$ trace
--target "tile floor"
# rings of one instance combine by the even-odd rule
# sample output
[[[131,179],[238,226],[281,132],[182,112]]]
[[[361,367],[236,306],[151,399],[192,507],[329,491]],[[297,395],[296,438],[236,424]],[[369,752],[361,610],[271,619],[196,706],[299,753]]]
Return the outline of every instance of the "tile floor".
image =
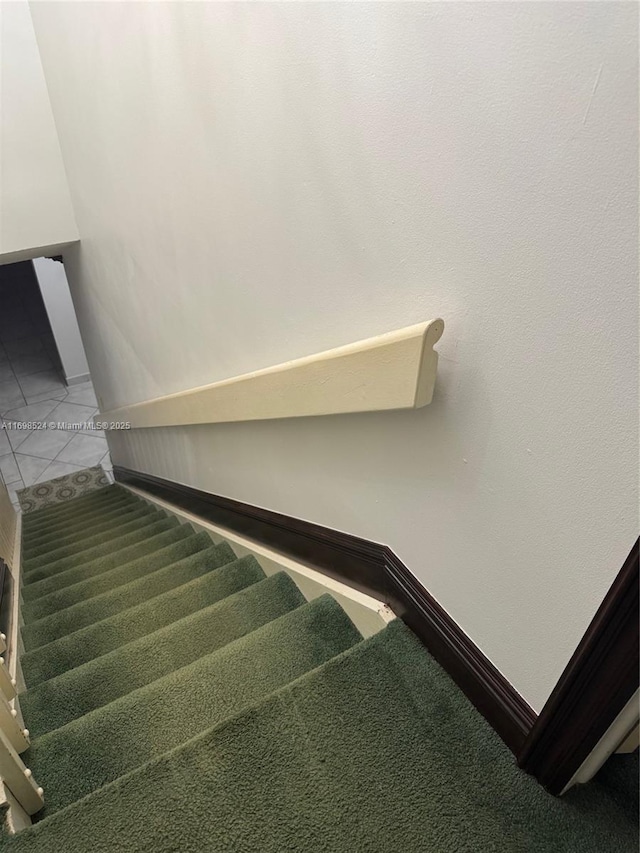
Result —
[[[0,280],[0,475],[7,487],[14,505],[18,507],[16,492],[25,487],[99,464],[109,473],[112,468],[104,432],[86,428],[60,429],[33,429],[22,426],[31,423],[45,423],[85,424],[99,410],[91,381],[69,387],[63,381],[56,347],[41,300],[27,288],[6,287]]]

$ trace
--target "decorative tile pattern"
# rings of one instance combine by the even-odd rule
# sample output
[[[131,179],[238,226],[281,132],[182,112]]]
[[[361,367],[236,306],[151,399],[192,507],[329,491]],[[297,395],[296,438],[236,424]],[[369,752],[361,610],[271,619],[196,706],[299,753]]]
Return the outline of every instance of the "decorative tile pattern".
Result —
[[[80,469],[41,483],[37,483],[18,492],[18,496],[23,513],[28,513],[50,505],[58,504],[104,487],[110,484],[108,477],[100,466]]]

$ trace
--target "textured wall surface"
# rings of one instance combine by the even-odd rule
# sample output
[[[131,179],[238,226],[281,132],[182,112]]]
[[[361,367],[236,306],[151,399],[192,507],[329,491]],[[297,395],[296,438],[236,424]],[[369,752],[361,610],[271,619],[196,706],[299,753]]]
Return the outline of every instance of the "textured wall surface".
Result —
[[[633,3],[200,4],[32,3],[32,13],[83,243],[68,255],[67,269],[96,387],[105,409],[201,385],[442,315],[446,324],[434,402],[420,411],[136,431],[110,439],[115,462],[388,543],[536,709],[544,702],[630,549],[637,527],[637,210],[637,11]]]

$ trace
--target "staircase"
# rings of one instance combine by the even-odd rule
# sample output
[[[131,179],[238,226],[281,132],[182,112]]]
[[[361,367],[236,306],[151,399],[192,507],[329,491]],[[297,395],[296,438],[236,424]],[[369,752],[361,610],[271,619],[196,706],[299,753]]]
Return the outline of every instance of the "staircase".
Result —
[[[253,556],[237,558],[228,544],[219,544],[116,485],[25,516],[23,524],[23,673],[28,688],[19,698],[32,743],[22,757],[45,792],[45,804],[32,827],[0,838],[0,849],[28,853],[203,853],[281,853],[285,851],[370,851],[415,853],[457,851],[602,851],[634,849],[637,837],[617,812],[614,799],[585,817],[584,802],[556,801],[517,769],[503,745],[399,619],[365,641],[334,599],[327,594],[307,603],[287,573],[266,576]]]

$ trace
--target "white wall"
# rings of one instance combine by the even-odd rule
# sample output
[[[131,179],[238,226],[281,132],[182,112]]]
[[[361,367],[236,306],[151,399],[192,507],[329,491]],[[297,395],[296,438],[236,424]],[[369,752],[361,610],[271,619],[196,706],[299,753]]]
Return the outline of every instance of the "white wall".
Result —
[[[618,3],[65,4],[33,3],[32,9],[82,240],[66,261],[97,392],[105,409],[228,377],[441,315],[446,321],[435,401],[423,411],[153,430],[111,437],[115,462],[388,543],[536,709],[543,704],[626,556],[637,531],[636,167],[637,133],[636,7]]]
[[[17,261],[53,250],[68,242],[79,239],[55,126],[27,2],[1,2],[0,7],[0,263]]]
[[[63,264],[47,258],[34,259],[33,264],[61,361],[66,382],[71,385],[87,380],[89,376],[89,369]]]

